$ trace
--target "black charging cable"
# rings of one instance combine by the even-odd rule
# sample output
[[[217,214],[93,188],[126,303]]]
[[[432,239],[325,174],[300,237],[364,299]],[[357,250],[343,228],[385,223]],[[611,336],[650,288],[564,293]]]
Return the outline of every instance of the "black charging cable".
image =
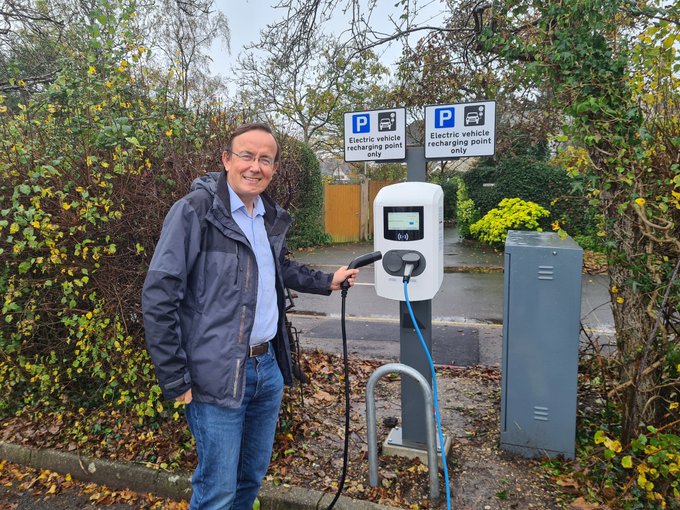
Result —
[[[348,354],[345,317],[346,317],[346,299],[348,291],[350,287],[348,279],[341,283],[341,327],[343,355],[345,406],[344,452],[343,453],[343,465],[337,491],[334,498],[329,505],[326,510],[332,510],[339,498],[343,490],[347,472],[350,427],[350,413],[351,409],[349,372],[348,359]],[[372,253],[360,256],[350,262],[347,269],[352,269],[359,268],[377,261],[382,258],[381,252],[377,251]]]

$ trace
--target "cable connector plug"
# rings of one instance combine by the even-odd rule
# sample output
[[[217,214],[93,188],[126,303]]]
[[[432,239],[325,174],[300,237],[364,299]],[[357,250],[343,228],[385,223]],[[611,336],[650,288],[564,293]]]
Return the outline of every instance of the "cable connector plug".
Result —
[[[404,264],[403,282],[408,283],[413,272],[418,266],[420,262],[421,255],[415,252],[410,252],[402,255],[402,260]]]
[[[353,269],[365,266],[374,263],[382,258],[382,254],[379,250],[371,253],[360,256],[354,259],[348,264],[347,269]],[[341,287],[344,293],[343,296],[346,295],[347,291],[350,287],[348,278],[341,283]]]

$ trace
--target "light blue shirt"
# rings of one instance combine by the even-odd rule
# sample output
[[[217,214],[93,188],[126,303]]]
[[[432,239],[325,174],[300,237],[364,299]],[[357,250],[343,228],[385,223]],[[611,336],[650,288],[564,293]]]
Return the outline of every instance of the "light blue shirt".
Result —
[[[255,254],[258,270],[258,282],[257,297],[254,323],[250,338],[250,346],[269,341],[276,335],[278,320],[277,298],[275,284],[275,268],[273,254],[268,239],[264,223],[265,208],[262,200],[259,196],[254,200],[253,217],[249,215],[245,206],[240,198],[228,184],[232,216],[248,240]]]

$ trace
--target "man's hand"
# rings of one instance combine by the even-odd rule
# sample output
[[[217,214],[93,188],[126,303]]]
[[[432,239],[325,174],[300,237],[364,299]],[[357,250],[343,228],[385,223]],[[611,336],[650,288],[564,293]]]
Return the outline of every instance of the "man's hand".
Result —
[[[184,393],[176,398],[176,401],[182,403],[187,404],[191,403],[192,399],[192,390],[190,389]]]
[[[342,282],[349,278],[348,282],[350,286],[354,286],[354,281],[359,272],[359,269],[347,269],[347,266],[341,266],[334,274],[333,279],[331,283],[330,290],[334,291],[340,289]]]

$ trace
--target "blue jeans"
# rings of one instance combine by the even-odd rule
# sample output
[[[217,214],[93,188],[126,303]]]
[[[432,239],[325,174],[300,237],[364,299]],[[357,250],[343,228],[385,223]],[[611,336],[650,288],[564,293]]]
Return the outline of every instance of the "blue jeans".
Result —
[[[269,465],[283,391],[283,379],[270,343],[268,352],[256,357],[248,358],[246,362],[246,382],[245,393],[241,408],[231,409],[194,401],[186,407],[186,414],[189,427],[195,439],[198,457],[198,465],[192,477],[192,496],[189,510],[250,510]]]

